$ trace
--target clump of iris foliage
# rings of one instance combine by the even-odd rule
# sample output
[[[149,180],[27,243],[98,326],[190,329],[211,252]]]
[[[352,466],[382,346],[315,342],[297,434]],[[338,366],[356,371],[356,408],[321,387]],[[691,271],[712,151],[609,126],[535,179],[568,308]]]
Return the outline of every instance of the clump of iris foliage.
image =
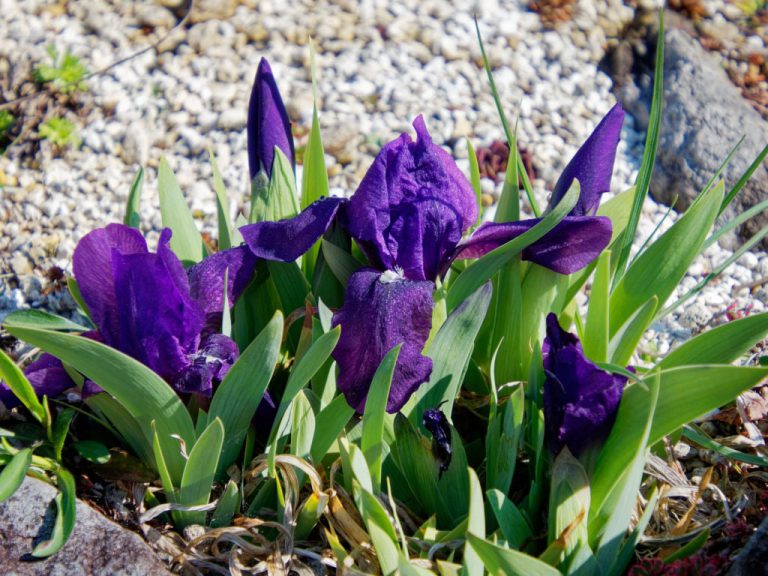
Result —
[[[749,172],[727,194],[719,172],[674,225],[633,253],[638,219],[648,190],[660,120],[663,46],[660,42],[648,145],[635,187],[605,202],[624,115],[619,105],[611,109],[564,170],[545,209],[537,207],[487,65],[491,87],[512,153],[494,221],[480,224],[479,175],[476,161],[467,176],[432,138],[421,115],[414,120],[415,140],[407,133],[385,145],[350,199],[329,197],[317,109],[305,151],[300,195],[295,180],[293,139],[285,109],[267,61],[259,65],[249,106],[248,147],[252,192],[249,217],[230,222],[228,198],[214,158],[211,162],[218,213],[218,251],[203,242],[168,163],[160,163],[158,181],[163,229],[153,252],[138,229],[142,172],[131,190],[125,221],[92,231],[77,244],[68,285],[83,312],[82,325],[40,312],[17,312],[5,318],[7,332],[44,351],[24,372],[0,353],[1,399],[8,408],[20,403],[41,426],[34,438],[4,431],[1,456],[0,498],[10,496],[26,474],[47,477],[59,487],[58,516],[52,536],[32,551],[37,557],[53,554],[66,540],[74,524],[75,481],[67,466],[67,438],[80,456],[97,464],[110,458],[105,437],[129,449],[156,477],[145,492],[143,523],[159,516],[180,532],[193,524],[207,527],[184,552],[188,566],[209,567],[214,563],[258,571],[265,560],[293,565],[316,559],[347,573],[456,574],[622,574],[656,504],[654,483],[644,484],[643,507],[638,499],[647,452],[689,423],[768,377],[768,368],[736,365],[745,352],[768,333],[768,313],[741,318],[693,338],[665,356],[640,363],[634,351],[648,327],[684,302],[667,303],[692,261],[712,242],[751,215],[753,211],[712,231],[715,221],[744,184]],[[519,177],[536,218],[521,219]],[[69,426],[75,416],[93,421],[90,436]],[[575,296],[589,284],[587,308],[578,309]],[[78,406],[52,400],[82,398]]]

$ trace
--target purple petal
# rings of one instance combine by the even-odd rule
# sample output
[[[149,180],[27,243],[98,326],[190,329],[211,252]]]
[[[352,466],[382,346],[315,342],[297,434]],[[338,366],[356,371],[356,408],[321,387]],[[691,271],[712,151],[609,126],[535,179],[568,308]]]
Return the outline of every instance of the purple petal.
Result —
[[[120,331],[112,265],[113,254],[148,254],[146,241],[138,230],[121,224],[111,224],[103,228],[94,230],[80,240],[73,254],[73,267],[74,275],[91,318],[104,335],[115,335]]]
[[[396,345],[402,343],[394,374],[386,410],[392,414],[400,409],[419,385],[427,381],[432,371],[432,360],[421,354],[431,328],[434,284],[429,281],[412,281],[399,277],[390,271],[382,273],[367,267],[354,273],[349,280],[343,307],[334,315],[333,326],[341,325],[341,335],[333,355],[339,367],[338,386],[351,406],[362,413],[373,376],[385,355]]]
[[[546,373],[543,396],[546,435],[549,448],[553,454],[558,454],[566,445],[576,457],[594,443],[600,444],[609,434],[614,421],[626,380],[624,376],[603,371],[585,357],[581,345],[576,336],[561,329],[554,313],[547,317],[547,335],[543,344],[544,366]]]
[[[183,369],[174,379],[172,384],[177,391],[187,393],[195,393],[210,397],[213,389],[213,385],[218,383],[222,380],[239,356],[237,345],[228,337],[221,334],[213,334],[208,336],[197,351],[189,356],[190,364]]]
[[[414,280],[434,280],[441,271],[462,236],[474,223],[477,218],[476,200],[471,186],[450,155],[432,142],[421,115],[413,122],[418,138],[414,143],[406,133],[383,147],[350,201],[345,225],[349,232],[359,243],[375,267],[382,270],[402,267],[406,278]]]
[[[206,314],[220,314],[223,310],[224,276],[228,269],[227,296],[230,307],[251,281],[256,264],[256,258],[247,246],[239,246],[228,250],[215,253],[189,269],[190,292],[192,297]]]
[[[259,64],[252,90],[249,105],[247,129],[249,165],[251,179],[255,178],[261,168],[271,177],[272,167],[274,156],[274,148],[278,147],[294,166],[294,146],[291,131],[291,125],[284,105],[267,59],[262,58]]]
[[[340,206],[346,203],[345,199],[330,197],[317,200],[295,217],[277,222],[265,221],[247,225],[240,229],[245,242],[256,257],[273,261],[292,262],[310,249],[322,236],[332,223]]]
[[[185,276],[180,277],[178,268],[179,262],[167,246],[171,236],[170,230],[164,229],[161,235],[157,254],[113,254],[112,268],[114,277],[120,323],[117,334],[102,333],[105,342],[140,361],[168,380],[188,365],[187,355],[196,349],[204,320],[204,313],[191,297]]]
[[[579,181],[581,190],[579,200],[570,214],[574,216],[594,215],[599,205],[601,194],[609,191],[615,157],[625,113],[619,104],[616,104],[605,116],[566,167],[556,184],[548,206],[553,207],[561,200],[575,179]]]
[[[578,216],[567,216],[557,226],[543,237],[523,250],[522,256],[524,260],[531,261],[562,274],[571,274],[584,268],[596,258],[610,242],[612,233],[611,219],[604,217]],[[506,223],[486,223],[479,227],[468,240],[457,248],[455,259],[478,258],[522,234],[540,222],[540,218]]]
[[[67,373],[60,360],[47,353],[43,353],[39,358],[27,366],[24,373],[38,397],[47,396],[51,398],[56,397],[66,390],[76,386]],[[0,381],[0,401],[9,409],[18,406],[20,402],[10,389],[4,382]]]

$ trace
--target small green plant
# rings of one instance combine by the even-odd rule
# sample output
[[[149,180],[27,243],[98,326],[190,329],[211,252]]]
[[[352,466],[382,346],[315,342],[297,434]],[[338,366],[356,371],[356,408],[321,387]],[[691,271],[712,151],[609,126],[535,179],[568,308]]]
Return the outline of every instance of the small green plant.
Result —
[[[47,51],[53,61],[53,65],[39,64],[33,71],[34,80],[40,84],[50,83],[59,91],[63,93],[69,93],[88,90],[84,80],[88,74],[88,70],[78,57],[66,51],[62,56],[54,46],[49,46]]]
[[[753,16],[759,11],[767,7],[768,5],[768,1],[764,0],[737,0],[735,3],[738,8],[742,10],[745,14],[749,16]]]
[[[39,128],[38,133],[41,139],[46,139],[56,146],[62,148],[69,146],[77,148],[81,145],[81,138],[77,132],[77,128],[74,123],[67,119],[58,117],[54,117],[42,123]]]
[[[7,131],[11,129],[15,123],[15,118],[11,113],[6,110],[0,110],[0,139],[5,135]]]

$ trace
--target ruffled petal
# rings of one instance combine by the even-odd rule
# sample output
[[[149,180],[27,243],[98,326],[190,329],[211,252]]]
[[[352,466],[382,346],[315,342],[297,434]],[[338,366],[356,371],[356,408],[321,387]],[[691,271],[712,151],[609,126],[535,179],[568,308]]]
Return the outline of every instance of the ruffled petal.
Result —
[[[195,393],[210,397],[214,386],[222,380],[239,356],[239,352],[236,343],[228,337],[221,334],[213,334],[208,336],[197,351],[189,356],[189,364],[174,379],[172,385],[177,391],[187,393]]]
[[[333,326],[341,325],[341,335],[333,354],[339,368],[338,386],[351,406],[362,413],[373,376],[385,355],[397,344],[402,344],[394,374],[387,406],[388,413],[398,412],[418,386],[428,380],[432,369],[432,360],[421,354],[431,328],[434,284],[429,281],[413,281],[402,278],[390,271],[382,273],[367,267],[354,273],[349,280],[343,307],[334,315]]]
[[[610,186],[616,152],[620,137],[625,112],[617,103],[602,120],[563,171],[555,186],[549,205],[553,207],[561,200],[575,179],[579,181],[581,190],[579,200],[570,214],[574,216],[594,215],[598,208],[601,194],[610,191]]]
[[[118,306],[112,269],[113,253],[122,254],[148,254],[146,241],[138,230],[121,224],[111,224],[103,228],[98,229],[89,233],[80,240],[73,254],[73,272],[83,298],[91,318],[109,343],[118,333],[120,329],[117,310]]]
[[[231,249],[215,253],[192,267],[188,270],[191,296],[206,314],[220,314],[223,310],[224,278],[227,269],[227,294],[229,303],[231,307],[252,279],[256,264],[256,257],[247,246],[242,245]]]
[[[196,350],[204,320],[204,313],[190,295],[186,279],[180,280],[175,263],[179,260],[171,253],[164,252],[172,234],[167,228],[161,235],[158,254],[113,254],[112,268],[116,289],[120,327],[117,334],[111,334],[110,339],[102,332],[105,342],[140,361],[168,380],[188,365],[187,355]]]
[[[308,251],[330,226],[341,205],[347,203],[346,199],[331,197],[317,200],[295,217],[276,222],[265,221],[247,225],[240,229],[245,242],[251,251],[256,257],[273,261],[292,262]]]
[[[595,260],[610,242],[612,233],[612,225],[610,219],[605,217],[577,216],[568,216],[546,235],[524,249],[522,255],[523,260],[531,261],[562,274],[571,274],[582,269]],[[486,223],[479,227],[468,240],[458,246],[455,259],[478,258],[522,234],[540,222],[540,219],[530,219],[516,222],[502,223]]]
[[[543,344],[544,366],[546,374],[543,396],[546,436],[550,451],[557,455],[566,445],[576,457],[594,443],[601,443],[609,434],[615,418],[626,381],[624,376],[609,373],[599,368],[585,357],[581,345],[576,336],[561,329],[554,313],[547,317],[547,336]]]
[[[24,373],[38,397],[47,396],[51,398],[56,397],[66,390],[75,386],[59,359],[47,353],[43,353],[39,358],[27,366]],[[18,406],[20,402],[10,389],[5,382],[0,381],[0,401],[9,409]]]
[[[385,145],[377,156],[354,195],[350,199],[345,226],[366,253],[372,264],[381,270],[402,268],[406,278],[414,280],[434,280],[461,237],[474,223],[477,218],[476,200],[471,186],[450,155],[432,142],[421,115],[413,122],[418,138],[414,143],[407,133]]]
[[[251,179],[255,178],[260,169],[264,169],[268,176],[271,176],[275,147],[279,148],[294,166],[294,147],[290,122],[278,88],[267,59],[261,58],[250,97],[247,126],[247,133],[249,164]]]

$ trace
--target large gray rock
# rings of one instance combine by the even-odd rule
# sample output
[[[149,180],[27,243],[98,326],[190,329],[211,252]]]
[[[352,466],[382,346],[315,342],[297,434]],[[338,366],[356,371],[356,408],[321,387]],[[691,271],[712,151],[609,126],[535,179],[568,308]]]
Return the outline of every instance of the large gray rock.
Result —
[[[670,204],[677,195],[680,209],[686,209],[706,184],[740,137],[744,135],[746,139],[725,172],[726,186],[731,187],[768,142],[768,125],[757,111],[743,99],[738,88],[730,81],[716,56],[709,53],[693,38],[679,28],[667,31],[664,86],[664,106],[656,167],[651,184],[653,197]],[[738,214],[768,197],[768,169],[765,163],[756,172],[732,205],[727,216]],[[750,235],[768,222],[768,211],[749,222],[741,235]]]
[[[140,576],[170,574],[141,537],[111,521],[83,502],[77,501],[77,518],[74,530],[69,540],[57,554],[45,560],[34,560],[29,553],[37,542],[50,533],[53,517],[48,511],[49,505],[56,494],[56,490],[44,482],[27,477],[21,487],[11,498],[0,504],[0,573],[9,576],[109,576],[115,575]]]
[[[691,35],[693,28],[670,12],[665,39],[664,97],[662,119],[656,166],[650,190],[656,200],[669,204],[678,196],[677,210],[686,209],[712,176],[741,136],[745,135],[745,141],[724,173],[727,189],[734,184],[768,142],[768,122],[742,97],[738,88],[730,81],[717,56],[707,51]],[[627,38],[614,49],[607,64],[614,81],[614,91],[627,111],[634,116],[641,129],[647,129],[651,97],[653,53],[642,54],[648,46],[655,46],[658,30],[654,15],[650,20],[641,18],[627,33]],[[724,215],[729,218],[768,198],[768,168],[764,162]],[[742,227],[741,236],[748,237],[768,223],[768,210]],[[730,237],[730,248],[736,238]]]

